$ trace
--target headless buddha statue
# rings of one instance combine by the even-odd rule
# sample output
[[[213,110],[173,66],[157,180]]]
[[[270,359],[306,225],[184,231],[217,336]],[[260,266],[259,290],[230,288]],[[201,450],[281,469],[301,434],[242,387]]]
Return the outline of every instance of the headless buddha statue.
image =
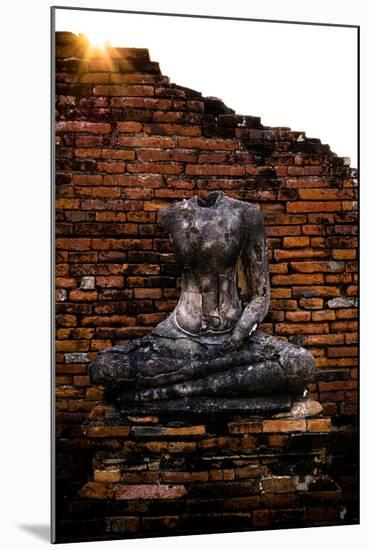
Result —
[[[102,384],[122,403],[154,402],[172,400],[197,397],[252,397],[287,393],[295,396],[302,395],[308,383],[314,380],[315,364],[313,357],[308,351],[285,340],[267,334],[258,329],[269,309],[270,293],[267,246],[262,213],[255,205],[230,198],[220,191],[213,191],[205,200],[197,197],[172,204],[159,210],[159,222],[169,234],[175,256],[182,270],[181,294],[177,305],[172,313],[153,330],[152,334],[100,352],[89,368],[93,383]]]

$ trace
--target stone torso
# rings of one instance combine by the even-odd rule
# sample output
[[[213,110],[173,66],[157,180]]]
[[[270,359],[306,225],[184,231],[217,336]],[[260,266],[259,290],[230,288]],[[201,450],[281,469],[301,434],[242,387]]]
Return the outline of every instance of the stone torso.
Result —
[[[227,332],[233,328],[242,313],[242,306],[236,285],[236,264],[246,240],[245,203],[227,197],[222,193],[210,194],[208,201],[202,201],[196,197],[168,207],[161,215],[161,223],[169,232],[174,252],[182,270],[182,288],[180,298],[176,308],[170,317],[170,322],[183,332],[192,335],[218,334]]]

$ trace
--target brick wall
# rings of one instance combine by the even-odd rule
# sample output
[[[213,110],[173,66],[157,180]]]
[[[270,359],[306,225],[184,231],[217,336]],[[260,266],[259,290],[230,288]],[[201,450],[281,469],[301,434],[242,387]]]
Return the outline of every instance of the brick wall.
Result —
[[[303,131],[263,126],[259,117],[238,115],[216,98],[205,98],[199,92],[171,83],[145,49],[110,48],[107,53],[91,50],[84,39],[68,33],[56,33],[56,174],[56,415],[58,446],[58,474],[65,488],[66,480],[78,482],[80,470],[86,468],[80,440],[81,426],[91,409],[103,399],[103,391],[89,384],[87,365],[99,350],[147,334],[172,311],[179,295],[179,270],[172,253],[168,237],[157,224],[157,212],[163,205],[196,195],[205,197],[210,189],[220,189],[230,196],[259,205],[265,217],[270,251],[271,307],[262,329],[308,348],[315,356],[319,369],[318,382],[310,387],[312,398],[320,401],[338,429],[355,424],[357,393],[357,185],[354,171],[346,160],[337,156],[317,139],[308,138]],[[354,449],[351,442],[346,458],[338,457],[336,468],[350,491],[356,470]]]

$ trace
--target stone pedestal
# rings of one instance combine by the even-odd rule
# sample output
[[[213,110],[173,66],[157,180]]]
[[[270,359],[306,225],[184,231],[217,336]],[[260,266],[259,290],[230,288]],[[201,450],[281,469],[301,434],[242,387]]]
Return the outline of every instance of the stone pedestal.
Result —
[[[180,534],[341,524],[340,514],[341,490],[327,474],[327,448],[330,436],[330,419],[322,416],[320,404],[312,400],[296,401],[287,412],[236,415],[223,412],[194,419],[183,415],[175,419],[168,416],[130,416],[119,413],[112,407],[97,405],[85,427],[83,445],[91,450],[92,466],[89,478],[70,505],[74,524],[69,527],[85,539],[138,537],[169,534]],[[68,532],[68,520],[64,526]]]

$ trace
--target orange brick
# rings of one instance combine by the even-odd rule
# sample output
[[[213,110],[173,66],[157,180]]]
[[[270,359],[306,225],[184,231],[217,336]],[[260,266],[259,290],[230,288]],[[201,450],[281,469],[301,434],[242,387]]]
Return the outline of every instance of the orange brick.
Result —
[[[294,322],[310,321],[311,317],[311,313],[308,311],[290,311],[286,312],[286,320]]]
[[[314,285],[324,283],[324,276],[321,274],[293,274],[289,275],[273,275],[271,280],[273,285],[286,285],[301,284],[310,285],[308,284]]]
[[[121,474],[120,470],[116,469],[106,470],[96,470],[98,469],[94,470],[94,481],[99,482],[119,482],[121,478]]]
[[[296,431],[298,432],[302,432],[306,431],[306,420],[263,420],[263,432],[292,432]]]
[[[153,162],[147,163],[141,162],[143,163],[129,163],[127,166],[127,171],[131,173],[143,173],[166,174],[177,174],[181,173],[183,169],[181,164],[175,163],[162,164]]]
[[[219,139],[201,138],[203,137],[196,138],[192,138],[180,137],[178,140],[179,147],[199,149],[212,150],[234,150],[238,148],[238,144],[235,140]]]
[[[162,294],[162,290],[158,288],[138,288],[134,289],[134,297],[140,299],[146,299],[144,298],[152,299],[156,299],[161,298]]]
[[[196,137],[201,136],[201,127],[196,125],[186,125],[171,123],[163,123],[157,124],[146,124],[142,127],[144,132],[150,134],[157,134],[185,136],[192,136]]]
[[[99,85],[95,87],[93,91],[94,95],[103,96],[128,96],[133,97],[154,96],[154,87],[147,85],[141,85],[127,84],[125,85]],[[141,104],[145,106],[145,103]]]
[[[126,163],[122,162],[99,162],[97,168],[98,166],[98,171],[109,173],[121,173],[125,172]]]
[[[290,324],[280,323],[276,323],[275,328],[276,333],[284,335],[303,334],[316,334],[329,333],[329,327],[328,323],[296,323]]]
[[[323,300],[319,298],[301,298],[299,301],[301,307],[305,309],[321,309],[323,306]]]
[[[335,311],[331,310],[322,310],[320,311],[313,311],[312,314],[312,320],[315,321],[330,321],[335,320],[336,316],[336,315]]]
[[[130,431],[130,426],[89,426],[86,430],[86,435],[89,437],[99,438],[108,437],[125,437],[129,435]]]
[[[119,144],[125,147],[129,147],[131,148],[136,147],[141,148],[174,148],[176,144],[174,138],[169,137],[157,136],[124,136],[120,136],[118,140]]]
[[[306,236],[303,237],[284,237],[283,240],[283,246],[287,248],[302,248],[310,245],[310,238]]]
[[[90,481],[81,489],[80,494],[81,498],[94,499],[110,499],[114,496],[112,484],[98,482],[94,481]]]
[[[117,124],[117,128],[119,132],[126,133],[137,133],[141,132],[142,127],[142,123],[138,122],[118,122]]]
[[[287,203],[287,213],[294,213],[321,212],[323,213],[333,211],[337,212],[341,211],[341,202],[337,201],[298,201]]]
[[[95,73],[85,73],[80,76],[80,82],[83,83],[102,84],[106,84],[110,82],[110,74],[108,73],[99,72]]]
[[[72,290],[69,294],[69,299],[72,301],[96,301],[97,299],[97,293],[96,291],[92,291]]]
[[[96,278],[96,285],[97,287],[108,288],[113,288],[115,287],[120,288],[123,286],[124,278],[121,276],[99,276],[97,277]]]
[[[357,331],[358,329],[358,325],[357,321],[350,321],[346,320],[348,321],[336,321],[331,323],[331,328],[332,332],[346,332]]]
[[[355,249],[334,249],[330,252],[332,253],[332,258],[335,260],[352,260],[356,259],[357,254]]]
[[[329,432],[330,430],[331,422],[329,418],[325,418],[323,419],[308,419],[307,422],[307,431],[310,432]]]

